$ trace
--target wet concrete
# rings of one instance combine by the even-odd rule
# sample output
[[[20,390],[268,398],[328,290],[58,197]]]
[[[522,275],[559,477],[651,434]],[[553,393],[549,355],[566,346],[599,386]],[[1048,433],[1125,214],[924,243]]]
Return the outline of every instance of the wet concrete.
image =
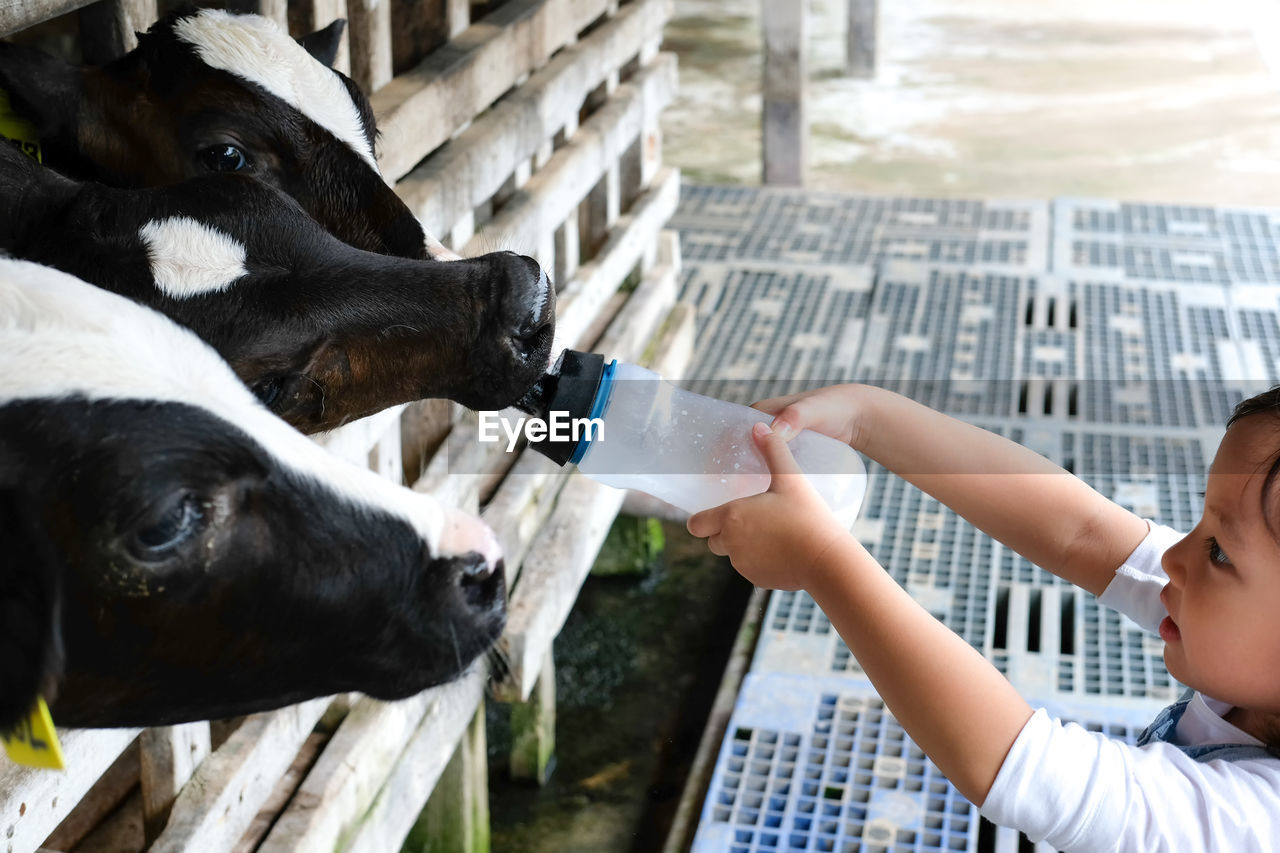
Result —
[[[557,761],[550,783],[542,788],[510,781],[506,766],[510,740],[508,710],[490,702],[489,729],[492,850],[496,853],[653,853],[662,847],[751,589],[724,560],[713,556],[679,524],[663,524],[666,551],[642,573],[589,578],[555,646],[557,705]],[[636,520],[623,518],[618,524],[636,524]]]
[[[843,76],[844,0],[811,0],[809,186],[875,194],[1020,198],[1089,195],[1140,201],[1280,205],[1280,90],[1258,43],[1273,43],[1276,28],[1260,18],[1262,4],[1192,0],[1035,0],[881,0],[879,72],[873,81],[852,80]],[[665,158],[697,182],[759,183],[760,47],[759,0],[677,0],[664,47],[680,55],[681,90],[664,116]]]

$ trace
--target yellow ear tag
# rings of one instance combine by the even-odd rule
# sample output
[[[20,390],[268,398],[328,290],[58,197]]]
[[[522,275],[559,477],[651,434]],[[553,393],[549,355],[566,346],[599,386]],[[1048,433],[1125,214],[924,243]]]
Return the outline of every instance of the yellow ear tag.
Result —
[[[42,162],[42,155],[40,143],[35,126],[27,120],[13,112],[7,93],[0,88],[0,136],[8,139],[23,152],[38,162]]]
[[[43,697],[38,697],[30,713],[10,731],[0,734],[7,754],[12,761],[26,766],[60,770],[64,769],[64,757],[48,707]]]

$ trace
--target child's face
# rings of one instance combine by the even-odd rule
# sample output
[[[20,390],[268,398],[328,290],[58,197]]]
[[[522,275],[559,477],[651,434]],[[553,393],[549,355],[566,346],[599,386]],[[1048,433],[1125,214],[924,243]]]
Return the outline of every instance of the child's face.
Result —
[[[1280,423],[1262,414],[1239,421],[1226,432],[1209,472],[1203,517],[1194,529],[1163,556],[1163,567],[1171,579],[1161,595],[1170,617],[1161,626],[1166,664],[1173,677],[1213,698],[1256,711],[1280,711],[1280,544],[1269,528],[1264,515],[1262,487],[1280,443]],[[1267,495],[1267,503],[1280,529],[1280,490]]]

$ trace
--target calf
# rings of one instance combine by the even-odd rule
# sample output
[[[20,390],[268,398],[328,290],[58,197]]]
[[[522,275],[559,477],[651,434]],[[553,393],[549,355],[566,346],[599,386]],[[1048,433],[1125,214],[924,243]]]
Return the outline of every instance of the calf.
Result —
[[[250,176],[293,196],[307,212],[341,240],[365,250],[416,258],[444,252],[382,178],[374,155],[375,125],[370,103],[349,78],[330,68],[341,23],[296,42],[267,18],[205,9],[171,14],[154,25],[132,52],[104,66],[76,67],[29,48],[0,43],[0,88],[8,92],[14,111],[33,125],[46,164],[71,176],[124,187],[172,184],[202,174],[231,172]]]
[[[449,263],[401,258],[357,250],[332,237],[289,198],[260,182],[233,175],[205,176],[168,187],[126,190],[73,181],[44,168],[10,146],[0,145],[0,251],[53,266],[164,312],[208,341],[272,410],[305,431],[327,430],[394,404],[429,397],[448,397],[474,409],[501,409],[517,399],[544,373],[553,338],[554,292],[544,272],[532,259],[503,252]]]
[[[59,724],[77,726],[144,726],[246,713],[352,689],[390,700],[454,678],[498,636],[504,620],[504,580],[498,545],[484,524],[333,457],[262,408],[206,344],[157,313],[44,266],[0,259],[0,638],[0,728],[9,727],[42,693]]]

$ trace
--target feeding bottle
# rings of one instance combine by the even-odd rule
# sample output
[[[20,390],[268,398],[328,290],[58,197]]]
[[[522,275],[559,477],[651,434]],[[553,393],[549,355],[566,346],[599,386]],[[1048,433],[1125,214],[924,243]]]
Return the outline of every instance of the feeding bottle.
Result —
[[[554,366],[516,406],[552,425],[545,439],[530,442],[531,447],[560,464],[573,463],[587,476],[606,485],[645,492],[691,513],[766,491],[771,476],[749,433],[756,422],[771,422],[772,416],[749,407],[703,396],[680,388],[638,365],[605,361],[602,355],[565,350]],[[857,452],[843,442],[806,429],[788,443],[796,461],[841,522],[851,526],[866,490],[866,470]]]

